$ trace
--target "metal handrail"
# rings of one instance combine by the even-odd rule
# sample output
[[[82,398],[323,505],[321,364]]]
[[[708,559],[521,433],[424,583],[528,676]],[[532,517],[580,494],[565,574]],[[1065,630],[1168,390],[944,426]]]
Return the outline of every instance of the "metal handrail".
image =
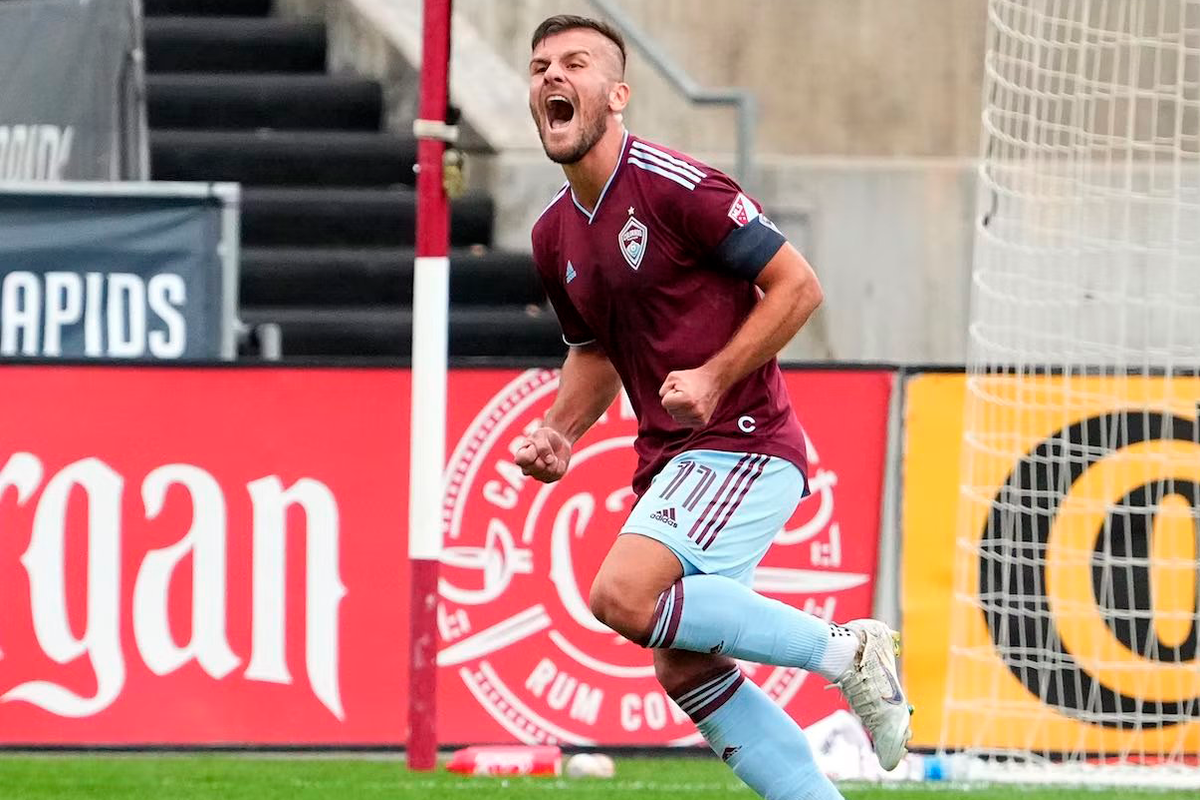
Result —
[[[663,53],[662,48],[612,0],[590,0],[591,5],[619,29],[628,42],[638,49],[657,71],[692,103],[703,105],[722,105],[735,106],[738,114],[736,177],[744,184],[752,184],[754,140],[757,127],[757,97],[750,91],[743,88],[730,87],[714,89],[704,89],[674,61]]]
[[[147,97],[144,8],[142,0],[130,0],[128,8],[132,34],[132,47],[123,66],[121,107],[122,121],[121,166],[120,181],[132,180],[147,181],[151,179]]]

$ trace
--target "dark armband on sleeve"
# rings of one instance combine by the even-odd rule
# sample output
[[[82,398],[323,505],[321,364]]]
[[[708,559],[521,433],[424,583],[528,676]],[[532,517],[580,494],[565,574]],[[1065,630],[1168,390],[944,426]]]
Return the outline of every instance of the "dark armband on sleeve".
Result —
[[[724,266],[739,275],[753,282],[766,265],[786,242],[786,238],[770,222],[764,222],[764,217],[760,215],[748,223],[731,231],[716,250],[716,257]]]

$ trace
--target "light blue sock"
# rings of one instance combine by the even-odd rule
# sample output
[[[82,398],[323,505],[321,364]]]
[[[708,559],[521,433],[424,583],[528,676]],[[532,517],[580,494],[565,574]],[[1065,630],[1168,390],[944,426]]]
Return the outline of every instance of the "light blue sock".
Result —
[[[784,603],[758,594],[737,581],[718,575],[691,575],[680,580],[659,598],[647,646],[653,648],[670,648],[706,653],[719,653],[743,660],[778,666],[796,667],[815,672],[831,681],[840,676],[853,661],[860,644],[856,634]]]
[[[745,679],[739,668],[725,668],[672,698],[690,716],[715,753],[733,769],[740,779],[766,800],[839,800],[843,797],[818,768],[801,728],[756,685]]]

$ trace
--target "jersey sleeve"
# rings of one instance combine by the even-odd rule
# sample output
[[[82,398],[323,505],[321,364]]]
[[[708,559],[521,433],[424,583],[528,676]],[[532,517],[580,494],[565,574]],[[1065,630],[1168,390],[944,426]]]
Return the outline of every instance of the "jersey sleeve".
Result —
[[[715,259],[717,263],[752,282],[787,240],[762,211],[761,206],[742,191],[732,179],[720,173],[709,173],[697,184],[683,207],[683,231],[690,241],[696,244],[701,252]]]
[[[555,266],[555,261],[545,248],[539,246],[539,237],[536,230],[533,239],[533,255],[539,278],[559,321],[563,340],[568,346],[582,346],[595,342],[596,338],[571,301]]]

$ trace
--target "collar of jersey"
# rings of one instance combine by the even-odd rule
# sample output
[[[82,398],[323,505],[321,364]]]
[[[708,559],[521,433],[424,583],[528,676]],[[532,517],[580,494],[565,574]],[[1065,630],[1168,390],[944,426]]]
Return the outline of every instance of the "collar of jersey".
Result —
[[[600,209],[604,198],[608,190],[620,169],[624,159],[630,136],[629,132],[626,128],[623,138],[617,162],[613,170],[603,188],[592,212],[589,213],[579,202],[576,197],[572,188],[570,192],[572,200],[575,206],[587,217],[589,226],[594,220],[595,216]]]

